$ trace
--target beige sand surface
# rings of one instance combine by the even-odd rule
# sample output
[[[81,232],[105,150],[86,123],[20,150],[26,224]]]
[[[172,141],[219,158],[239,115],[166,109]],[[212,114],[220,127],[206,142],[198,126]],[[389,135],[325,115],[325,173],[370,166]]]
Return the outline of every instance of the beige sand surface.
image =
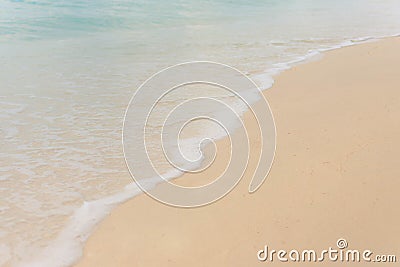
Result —
[[[279,262],[258,262],[256,253],[266,245],[273,249],[299,250],[308,249],[321,250],[336,246],[337,238],[346,238],[350,249],[370,249],[376,254],[395,254],[400,262],[400,42],[400,38],[392,38],[376,42],[344,48],[326,53],[323,59],[298,66],[278,76],[275,85],[265,93],[274,113],[277,129],[277,148],[275,161],[268,179],[255,194],[247,194],[247,188],[256,163],[252,158],[248,171],[238,186],[226,197],[212,205],[195,209],[181,209],[162,205],[146,195],[139,196],[116,208],[106,220],[102,222],[88,241],[82,259],[76,266],[257,266],[280,265]],[[227,158],[227,139],[218,142],[219,152],[216,164],[205,173],[193,178],[179,178],[177,182],[181,184],[190,184],[190,179],[209,179],[222,170]],[[246,122],[251,134],[256,135],[251,115],[246,114]],[[342,264],[326,261],[324,266],[337,266]],[[310,266],[310,263],[293,263],[292,266]],[[256,139],[251,146],[260,145]]]

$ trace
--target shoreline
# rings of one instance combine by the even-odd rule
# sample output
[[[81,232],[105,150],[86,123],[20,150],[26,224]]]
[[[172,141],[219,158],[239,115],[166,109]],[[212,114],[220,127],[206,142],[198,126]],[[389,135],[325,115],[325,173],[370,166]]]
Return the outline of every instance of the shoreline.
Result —
[[[275,80],[290,69],[323,59],[330,51],[400,36],[400,6],[398,0],[377,1],[367,0],[360,5],[357,1],[307,1],[303,3],[264,1],[249,3],[238,1],[204,3],[190,0],[183,2],[134,2],[118,1],[106,2],[64,3],[21,1],[3,1],[0,6],[5,18],[0,21],[1,43],[0,56],[3,66],[0,76],[2,82],[0,100],[3,142],[0,169],[4,172],[0,176],[2,195],[0,206],[0,266],[42,267],[73,266],[81,259],[87,242],[110,215],[114,217],[119,206],[143,193],[131,178],[143,179],[144,187],[156,194],[167,187],[156,172],[172,183],[189,186],[210,184],[217,172],[221,172],[228,153],[223,137],[240,136],[241,140],[232,140],[234,144],[247,142],[240,134],[232,134],[242,130],[242,119],[246,110],[255,112],[262,126],[271,117],[256,104],[258,98],[263,102],[262,91],[276,89]],[[257,166],[257,176],[250,180],[252,165],[241,180],[242,168],[227,168],[224,178],[210,186],[218,190],[217,184],[231,187],[234,180],[246,186],[242,194],[269,184],[270,175],[266,180],[260,173],[270,171],[272,149],[267,149],[267,153],[262,154],[262,164]],[[212,83],[176,85],[164,94],[155,87],[148,89],[155,77],[175,78],[167,69],[177,70],[183,67],[185,75],[177,75],[176,79],[202,80],[215,77],[221,87]],[[186,169],[192,173],[209,164],[215,151],[214,142],[218,141],[220,156],[217,165],[201,175],[181,177]],[[190,200],[199,204],[200,191],[208,195],[206,202],[212,202],[217,196],[204,188],[196,190],[181,190],[188,193],[183,206],[191,206]],[[256,157],[261,141],[270,147],[270,132],[262,131],[263,139],[251,130],[254,140],[250,140],[252,158]],[[248,155],[245,147],[233,145],[234,155],[229,166],[244,166]],[[240,72],[226,79],[224,69],[213,71],[208,67],[191,70],[182,66],[209,65],[225,66]],[[259,91],[242,86],[234,78],[247,75],[258,87]],[[216,222],[227,206],[246,217],[255,219],[239,207],[223,204],[216,216]],[[160,198],[173,203],[181,194],[172,193]],[[280,97],[278,108],[292,100]],[[244,201],[257,201],[257,191]],[[169,243],[182,244],[180,234]],[[229,88],[237,88],[241,96],[234,96]],[[191,227],[193,220],[186,221],[192,214],[181,219]],[[179,129],[179,151],[174,136]],[[252,117],[248,116],[248,128],[253,128]],[[268,218],[264,218],[267,230],[271,227]],[[266,196],[265,201],[280,201],[278,196],[272,200]],[[152,164],[146,164],[147,154],[152,160]],[[147,149],[138,148],[143,140]],[[204,253],[204,258],[213,257],[212,253]],[[204,117],[191,120],[198,113]],[[126,218],[137,225],[136,218]],[[211,249],[220,251],[218,247],[206,245]],[[307,119],[299,115],[294,121]],[[284,135],[282,145],[290,139]],[[157,172],[151,171],[151,165],[156,166]],[[225,195],[220,188],[218,196]],[[147,126],[143,136],[143,123]],[[243,227],[258,225],[249,223]],[[306,73],[303,78],[313,76]]]
[[[38,267],[47,264],[46,266],[50,266],[56,262],[62,262],[69,265],[71,262],[80,263],[82,257],[80,256],[78,260],[73,260],[77,256],[71,256],[81,254],[81,246],[76,243],[82,244],[85,248],[88,240],[90,240],[91,236],[97,232],[97,228],[106,220],[113,211],[126,202],[134,201],[138,197],[146,196],[142,191],[136,188],[136,186],[127,185],[122,192],[94,201],[87,202],[76,211],[65,228],[60,234],[56,240],[52,241],[51,246],[47,247],[44,251],[40,251],[40,257],[35,257],[34,262]],[[353,39],[349,39],[329,48],[312,50],[304,56],[298,57],[290,61],[277,64],[277,67],[269,71],[261,72],[254,75],[257,76],[270,78],[265,84],[263,78],[256,81],[262,82],[260,86],[264,94],[274,86],[274,82],[283,74],[292,69],[314,62],[323,60],[326,54],[351,47],[357,47],[361,45],[385,41],[398,38],[399,34],[381,37],[366,37]],[[186,178],[186,180],[179,177],[172,178],[171,182],[186,186],[195,186],[199,185],[198,181],[193,180]],[[89,218],[82,227],[78,214]],[[31,266],[32,262],[23,261],[22,266]],[[69,253],[62,253],[66,250],[59,247],[74,247],[74,249],[67,249]],[[241,178],[241,183],[247,183],[248,182]],[[226,136],[216,141],[221,143],[221,139],[226,139]],[[53,255],[50,257],[42,256],[48,254]],[[264,183],[268,183],[268,176]],[[71,236],[71,238],[63,238],[61,237]],[[206,147],[206,153],[210,150]]]
[[[99,243],[97,239],[106,237],[110,237],[110,231],[115,233],[116,229],[110,229],[110,225],[116,226],[124,219],[120,217],[123,213],[130,212],[133,206],[140,211],[141,209],[137,206],[148,206],[164,214],[169,211],[173,214],[177,213],[181,216],[188,217],[190,216],[199,217],[195,215],[197,209],[190,211],[183,211],[175,210],[175,208],[167,207],[151,199],[146,195],[141,194],[121,205],[120,205],[112,211],[110,216],[101,222],[100,224],[89,239],[85,247],[84,257],[79,261],[77,266],[92,266],[91,263],[96,262],[99,255],[94,255],[104,249]],[[314,62],[309,62],[285,71],[277,76],[277,87],[279,87],[279,82],[283,79],[282,76],[286,76],[288,72],[293,72],[300,68],[307,68],[303,67],[327,61],[327,58],[334,57],[335,52],[339,54],[343,52],[337,52],[349,49],[367,49],[375,44],[379,47],[379,44],[394,42],[397,43],[399,38],[387,38],[373,43],[361,44],[331,51],[325,52],[324,55],[325,55],[324,59]],[[206,207],[199,209],[199,213],[204,215],[204,210],[208,209],[212,211],[216,211],[211,205],[219,206],[219,209],[229,199],[231,199],[230,195],[238,195],[236,191],[240,191],[240,193],[247,193],[247,191],[243,191],[243,185],[248,183],[248,179],[242,179],[239,186],[238,186],[226,197],[218,202]],[[276,115],[274,106],[271,102],[269,94],[276,86],[274,85],[270,90],[264,91],[275,115]],[[138,239],[139,243],[145,247],[147,242],[151,242],[151,240],[144,241],[142,237]],[[265,191],[270,177],[267,177],[267,180],[259,191]],[[278,132],[278,151],[281,144],[279,140],[281,135],[279,127],[277,124]],[[224,147],[224,140],[218,141],[220,146]],[[252,194],[248,196],[243,196],[243,198],[251,198]],[[132,219],[133,219],[132,214],[131,214],[126,217]],[[216,166],[220,166],[222,164],[217,162]],[[134,237],[135,233],[132,233],[132,240]],[[255,196],[262,193],[256,192]],[[177,178],[176,180],[185,179],[184,178]],[[187,213],[191,215],[185,215],[184,213]],[[196,224],[196,223],[190,220],[190,222]],[[145,228],[149,229],[150,227],[146,226]],[[219,170],[211,170],[215,172]],[[133,257],[138,261],[138,258]],[[274,166],[272,170],[274,173]],[[138,245],[132,244],[136,247]],[[118,259],[117,262],[121,263]],[[167,211],[163,211],[164,208]],[[155,242],[156,239],[152,241]]]

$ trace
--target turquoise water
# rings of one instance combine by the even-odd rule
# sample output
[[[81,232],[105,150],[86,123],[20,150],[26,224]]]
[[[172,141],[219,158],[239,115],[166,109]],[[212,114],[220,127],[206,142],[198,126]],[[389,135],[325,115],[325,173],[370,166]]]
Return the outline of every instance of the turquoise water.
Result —
[[[137,194],[138,190],[128,186],[132,181],[125,167],[121,144],[121,131],[124,112],[130,98],[137,87],[152,74],[170,65],[192,60],[209,60],[231,65],[248,74],[264,89],[272,84],[272,75],[322,50],[355,44],[367,39],[400,34],[400,1],[350,0],[324,1],[320,0],[214,1],[114,1],[43,1],[2,1],[0,3],[0,108],[2,148],[0,152],[0,264],[9,263],[15,265],[22,262],[29,266],[35,261],[40,266],[67,266],[79,257],[82,245],[96,223],[116,204]],[[171,101],[163,107],[167,111],[179,101]],[[189,149],[192,142],[186,142]]]
[[[10,39],[25,39],[29,40],[46,39],[62,39],[81,36],[103,32],[108,33],[112,31],[129,31],[139,35],[138,39],[142,41],[153,38],[167,29],[181,28],[177,37],[182,37],[188,34],[190,27],[201,26],[214,26],[218,23],[223,23],[221,26],[237,23],[237,15],[241,16],[242,22],[261,18],[265,16],[265,11],[269,9],[269,13],[278,12],[281,4],[277,1],[267,1],[249,5],[247,1],[177,1],[173,3],[166,1],[122,1],[2,1],[1,6],[1,34]],[[163,32],[163,37],[173,37],[170,32]],[[137,40],[138,44],[142,42]]]
[[[318,0],[257,1],[251,4],[247,1],[175,1],[171,3],[163,1],[0,1],[0,57],[4,66],[0,77],[5,84],[1,91],[24,92],[21,87],[26,87],[26,83],[15,83],[21,73],[21,64],[26,69],[38,71],[44,78],[37,81],[30,79],[30,90],[46,91],[43,81],[61,82],[64,77],[74,75],[79,71],[79,77],[68,77],[66,82],[73,83],[85,78],[85,87],[95,87],[98,91],[103,89],[94,82],[107,79],[114,89],[121,89],[121,81],[128,86],[137,86],[132,81],[144,80],[148,75],[170,65],[182,62],[196,60],[207,60],[221,62],[237,67],[246,72],[262,72],[277,63],[290,61],[294,58],[303,56],[311,50],[330,47],[348,40],[372,36],[383,36],[397,34],[400,26],[398,1],[394,0],[383,1],[359,0],[318,1]],[[61,86],[52,86],[52,92],[56,89],[65,90],[65,84]],[[112,77],[117,75],[129,78],[123,80]]]
[[[246,1],[187,1],[176,1],[172,3],[165,1],[53,1],[48,0],[28,1],[4,1],[0,2],[1,15],[0,34],[8,38],[37,39],[77,37],[81,35],[118,30],[125,30],[134,31],[139,34],[150,29],[156,30],[160,28],[179,27],[185,28],[197,25],[207,26],[219,24],[214,30],[230,24],[240,24],[247,23],[256,27],[259,22],[268,23],[266,28],[256,28],[259,32],[281,31],[283,26],[289,26],[301,31],[302,27],[312,23],[316,30],[327,32],[333,30],[340,34],[345,32],[359,34],[358,29],[349,29],[349,22],[354,27],[361,27],[363,22],[369,22],[368,27],[380,31],[379,27],[386,26],[394,28],[393,20],[398,20],[398,7],[396,1],[384,1],[386,2],[355,0],[348,1],[340,0],[336,1],[294,0],[280,1],[276,0],[258,1],[250,4]],[[238,34],[244,28],[239,28],[234,31]],[[335,28],[329,28],[325,26],[335,26]],[[380,24],[387,22],[387,26]]]

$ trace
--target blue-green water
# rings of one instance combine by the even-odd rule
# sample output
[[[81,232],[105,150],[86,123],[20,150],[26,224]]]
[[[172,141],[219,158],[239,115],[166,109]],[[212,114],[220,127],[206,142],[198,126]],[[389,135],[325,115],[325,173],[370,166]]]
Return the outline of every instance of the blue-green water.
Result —
[[[8,38],[37,39],[61,39],[99,32],[109,32],[115,30],[128,30],[140,34],[150,30],[165,29],[172,27],[188,28],[195,26],[212,26],[216,29],[224,27],[231,24],[242,25],[246,23],[253,26],[261,33],[296,29],[301,32],[303,27],[313,23],[314,34],[325,33],[333,30],[337,33],[358,34],[358,30],[367,22],[371,32],[378,32],[382,31],[381,27],[395,28],[394,20],[398,20],[399,11],[396,1],[387,1],[383,2],[355,0],[347,1],[288,0],[284,1],[272,0],[250,2],[242,0],[198,1],[190,0],[170,2],[166,1],[75,1],[52,1],[48,0],[28,1],[1,1],[0,6],[1,14],[0,34]],[[232,29],[237,34],[244,30],[248,33],[249,29],[241,28]],[[265,27],[261,27],[256,23],[263,23]],[[327,28],[333,25],[335,28]]]
[[[197,1],[193,0],[173,1],[125,1],[121,0],[67,1],[16,1],[0,0],[0,108],[2,148],[0,152],[0,264],[27,262],[29,267],[33,258],[39,262],[38,266],[67,266],[80,255],[81,246],[90,232],[94,223],[101,219],[111,206],[138,193],[135,189],[123,189],[132,181],[125,167],[121,151],[121,127],[124,111],[132,94],[139,85],[152,74],[170,65],[192,60],[211,60],[231,65],[248,74],[266,89],[271,83],[271,75],[321,50],[354,44],[367,38],[389,36],[400,33],[400,2],[396,0],[379,1],[375,0],[285,0],[247,1],[241,0]],[[47,256],[41,257],[43,249]]]
[[[21,73],[18,69],[23,64],[25,69],[33,69],[39,72],[41,76],[49,76],[38,81],[30,80],[30,90],[37,88],[42,92],[46,90],[41,83],[46,80],[50,81],[79,73],[80,79],[85,79],[92,93],[92,84],[105,79],[111,82],[114,89],[120,89],[121,78],[116,79],[112,76],[130,76],[123,82],[128,86],[132,86],[132,81],[141,79],[163,67],[186,61],[199,60],[208,60],[222,62],[236,67],[246,72],[262,72],[277,63],[290,61],[294,58],[303,56],[310,50],[330,47],[349,40],[372,36],[376,37],[397,34],[400,25],[398,1],[394,0],[383,1],[359,0],[344,1],[294,0],[278,1],[274,0],[256,1],[250,4],[246,1],[196,1],[192,0],[178,1],[89,1],[4,1],[0,1],[0,58],[3,68],[0,77],[3,83],[2,93],[20,91],[27,83],[14,83]],[[77,83],[76,77],[67,77],[67,83]],[[52,92],[56,88],[64,91],[64,86],[52,86]]]

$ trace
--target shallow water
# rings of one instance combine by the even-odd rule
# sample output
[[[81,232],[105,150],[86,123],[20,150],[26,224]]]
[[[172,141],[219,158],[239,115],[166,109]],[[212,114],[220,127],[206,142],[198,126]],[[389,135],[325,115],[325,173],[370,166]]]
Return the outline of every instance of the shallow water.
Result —
[[[400,4],[397,0],[377,1],[373,0],[327,1],[313,0],[265,1],[250,4],[246,1],[178,1],[171,3],[164,1],[62,1],[39,0],[35,1],[0,1],[0,116],[1,120],[0,185],[0,264],[28,262],[35,258],[40,266],[68,265],[79,256],[81,246],[94,224],[106,214],[112,206],[140,192],[132,186],[126,188],[132,181],[126,168],[122,153],[121,132],[124,113],[130,98],[138,86],[152,74],[170,65],[192,60],[210,60],[230,65],[248,74],[264,89],[272,85],[271,75],[320,50],[357,43],[370,37],[383,37],[400,33]],[[159,113],[166,112],[193,93],[180,94],[162,104]],[[191,138],[184,144],[189,154],[197,151],[196,138]],[[204,88],[196,91],[200,95],[219,95],[214,89]],[[41,252],[51,244],[53,257],[41,258]],[[153,122],[155,128],[162,119],[156,115]],[[223,96],[232,103],[236,100]],[[167,172],[168,166],[160,166]]]

